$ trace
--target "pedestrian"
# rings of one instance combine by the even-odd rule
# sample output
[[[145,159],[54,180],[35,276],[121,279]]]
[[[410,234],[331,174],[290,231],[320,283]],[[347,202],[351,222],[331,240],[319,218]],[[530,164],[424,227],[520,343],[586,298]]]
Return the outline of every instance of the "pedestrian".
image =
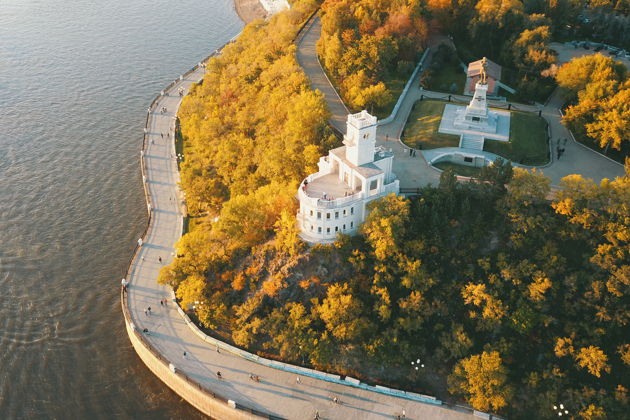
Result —
[[[299,376],[297,376],[296,381],[297,384],[301,384],[301,380]]]
[[[163,301],[162,298],[160,301],[160,305],[163,306]]]
[[[385,139],[387,142],[388,140],[388,136],[389,138],[388,134],[386,134]]]
[[[411,156],[416,157],[416,151],[414,148],[413,153],[413,155]]]
[[[220,349],[218,345],[216,345],[216,352],[219,353],[220,353]]]
[[[149,314],[151,314],[151,308],[150,305],[147,309]]]
[[[158,259],[160,263],[162,263],[162,259],[160,255],[158,258]]]
[[[339,402],[338,398],[336,396],[333,398],[333,402],[336,404],[340,403]]]
[[[412,156],[413,152],[413,150],[411,149],[409,149],[409,156]]]
[[[561,150],[559,146],[556,147],[557,156],[557,160],[559,160],[561,155]]]
[[[314,420],[320,420],[320,417],[318,411],[315,412]]]
[[[222,375],[220,371],[217,371],[217,376],[220,380],[222,377]]]
[[[163,140],[164,135],[163,137],[163,133],[161,133],[161,137]]]
[[[405,409],[402,409],[402,417],[403,419],[406,418],[406,414]]]
[[[183,358],[186,359],[187,357],[187,353],[185,350],[183,353]]]
[[[146,309],[144,310],[145,316],[148,316],[148,311]]]

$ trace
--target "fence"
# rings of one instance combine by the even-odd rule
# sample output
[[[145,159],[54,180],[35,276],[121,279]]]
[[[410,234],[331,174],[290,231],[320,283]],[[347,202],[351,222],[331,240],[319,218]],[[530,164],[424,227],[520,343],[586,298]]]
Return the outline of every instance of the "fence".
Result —
[[[407,82],[396,103],[392,112],[389,116],[382,120],[377,123],[377,125],[384,125],[392,122],[396,117],[400,107],[418,73],[422,66],[425,60],[428,55],[430,48],[427,48],[418,63]]]

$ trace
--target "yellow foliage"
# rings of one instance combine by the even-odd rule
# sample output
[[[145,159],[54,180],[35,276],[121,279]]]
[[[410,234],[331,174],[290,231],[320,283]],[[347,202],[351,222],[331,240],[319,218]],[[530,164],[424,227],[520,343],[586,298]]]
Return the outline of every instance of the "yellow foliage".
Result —
[[[604,352],[597,346],[590,346],[585,348],[580,348],[579,352],[575,356],[577,362],[580,367],[585,368],[593,375],[599,378],[602,371],[606,372],[610,372],[611,368],[607,363],[608,358]]]
[[[571,337],[559,337],[556,342],[555,346],[554,351],[557,357],[561,357],[574,354],[573,341]]]

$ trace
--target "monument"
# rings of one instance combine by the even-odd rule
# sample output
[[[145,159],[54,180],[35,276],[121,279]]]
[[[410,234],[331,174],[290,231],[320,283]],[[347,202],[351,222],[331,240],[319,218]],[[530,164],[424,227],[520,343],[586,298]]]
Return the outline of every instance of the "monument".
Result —
[[[446,105],[438,131],[442,133],[460,135],[460,148],[483,150],[483,144],[485,139],[504,141],[509,141],[510,113],[506,111],[489,110],[486,96],[488,88],[487,60],[484,56],[481,63],[480,80],[476,83],[474,95],[468,106]]]

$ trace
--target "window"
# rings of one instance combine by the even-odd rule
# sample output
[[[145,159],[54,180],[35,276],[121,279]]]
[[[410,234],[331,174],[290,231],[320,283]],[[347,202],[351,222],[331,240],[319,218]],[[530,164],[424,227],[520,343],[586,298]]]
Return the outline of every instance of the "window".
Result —
[[[374,190],[377,189],[378,185],[378,180],[372,180],[370,183],[370,190]]]
[[[314,213],[313,210],[310,210],[310,216],[312,217]]]
[[[321,219],[321,212],[317,212],[317,219]]]
[[[327,230],[327,234],[330,234],[330,227],[328,227]]]
[[[313,231],[313,225],[310,225],[310,230]]]
[[[346,228],[346,224],[343,224],[343,229],[345,232]]]
[[[472,117],[472,121],[477,122],[481,121],[480,120],[480,118],[478,117]]]
[[[473,162],[473,158],[471,157],[464,157],[464,161],[467,162],[471,162],[469,163]]]
[[[338,232],[339,229],[338,226],[335,226],[335,232]]]
[[[320,227],[318,227],[318,233],[321,233],[322,232],[322,228]]]
[[[350,214],[353,215],[354,213],[354,209],[352,206],[350,209]]]
[[[347,209],[344,209],[342,215],[343,213],[344,218],[345,217],[347,213],[346,210]]]
[[[331,216],[331,213],[327,213],[326,215],[326,219],[329,220],[330,220]]]
[[[339,213],[337,210],[335,213],[335,219],[338,219],[339,217]]]
[[[353,222],[350,222],[350,227],[352,230],[353,226]]]

